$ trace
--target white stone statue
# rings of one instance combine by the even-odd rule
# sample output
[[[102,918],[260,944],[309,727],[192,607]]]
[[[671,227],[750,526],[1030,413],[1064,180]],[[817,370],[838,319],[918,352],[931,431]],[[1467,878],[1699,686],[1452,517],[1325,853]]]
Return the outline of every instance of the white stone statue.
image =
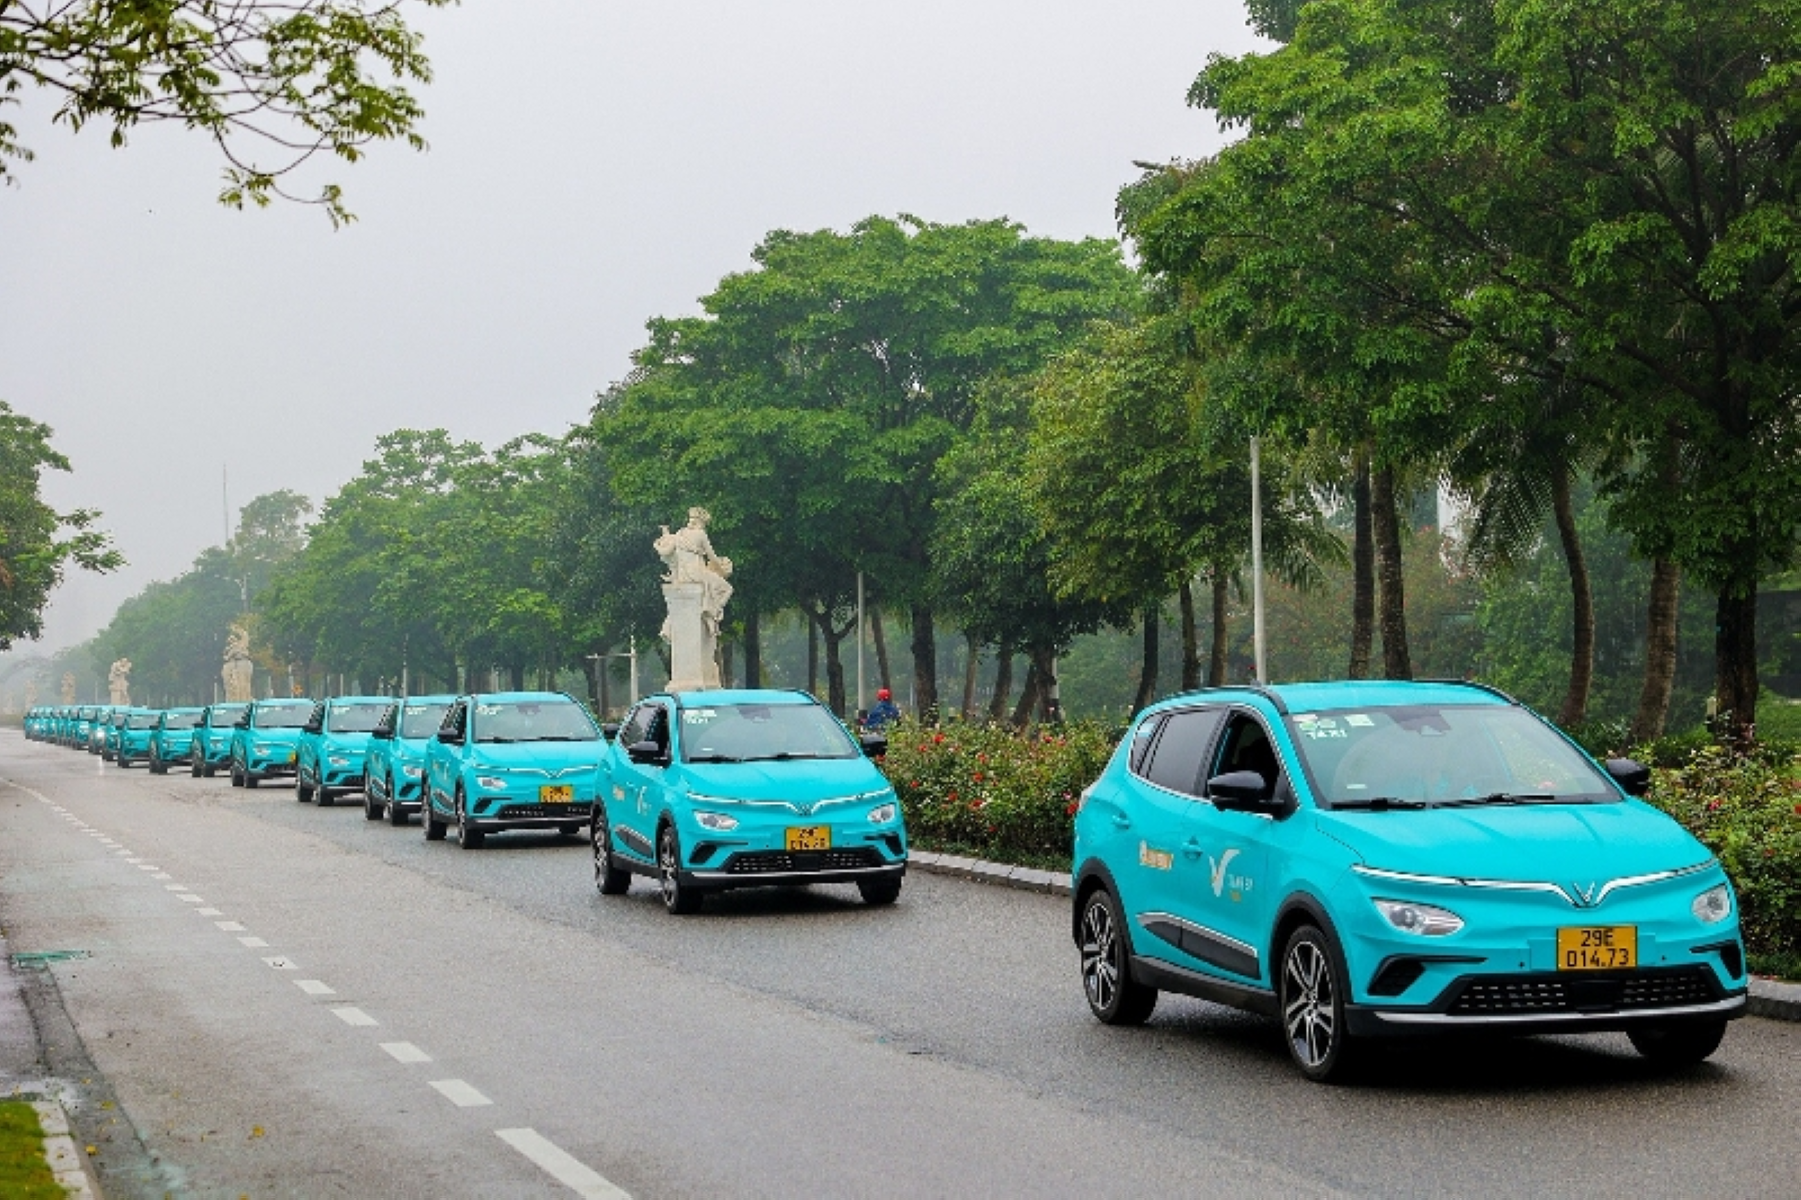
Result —
[[[129,659],[122,657],[111,665],[109,675],[110,703],[115,706],[129,706],[129,675],[133,665]]]
[[[247,702],[253,699],[252,688],[254,667],[249,650],[249,634],[242,624],[234,622],[231,626],[225,651],[222,675],[226,702]]]
[[[37,678],[33,677],[26,681],[24,696],[24,706],[28,710],[36,706],[39,694]]]
[[[715,554],[706,530],[711,515],[702,507],[689,508],[687,525],[673,532],[665,524],[653,547],[669,569],[662,584],[669,614],[660,633],[671,647],[671,690],[689,690],[721,686],[717,657],[717,642],[726,604],[734,590],[728,580],[733,570],[730,560]]]
[[[76,677],[71,671],[63,676],[60,687],[62,704],[69,705],[75,703],[77,687]]]

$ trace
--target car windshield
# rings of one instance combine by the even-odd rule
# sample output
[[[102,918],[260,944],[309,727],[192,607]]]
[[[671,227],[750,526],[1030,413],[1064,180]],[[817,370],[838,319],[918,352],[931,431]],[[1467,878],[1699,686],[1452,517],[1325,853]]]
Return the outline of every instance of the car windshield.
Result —
[[[507,701],[475,704],[474,709],[474,740],[481,743],[544,741],[591,741],[600,739],[600,732],[583,708],[570,701]]]
[[[172,712],[164,715],[163,728],[170,730],[189,730],[194,728],[198,725],[200,713],[176,713]]]
[[[157,725],[160,715],[159,713],[148,713],[144,714],[132,714],[127,719],[129,728],[133,730],[145,730],[154,729]]]
[[[724,704],[684,708],[681,713],[681,740],[683,760],[691,762],[722,761],[729,762],[804,759],[840,759],[857,757],[861,752],[840,723],[825,708],[812,704]]]
[[[409,703],[404,706],[399,736],[406,739],[422,739],[431,737],[438,730],[449,707],[448,703],[437,703],[419,704]]]
[[[325,724],[328,731],[342,733],[365,733],[374,729],[389,706],[386,702],[333,706],[330,710]]]
[[[258,728],[298,728],[304,726],[310,718],[313,708],[312,703],[303,701],[294,703],[281,703],[259,706],[254,717],[254,725]]]
[[[1286,720],[1316,796],[1332,807],[1405,807],[1558,802],[1598,802],[1618,800],[1618,793],[1590,762],[1544,722],[1518,707],[1496,704],[1386,706],[1295,714]]]
[[[210,711],[209,724],[215,728],[233,725],[244,713],[248,706],[243,704],[235,705],[216,705]]]

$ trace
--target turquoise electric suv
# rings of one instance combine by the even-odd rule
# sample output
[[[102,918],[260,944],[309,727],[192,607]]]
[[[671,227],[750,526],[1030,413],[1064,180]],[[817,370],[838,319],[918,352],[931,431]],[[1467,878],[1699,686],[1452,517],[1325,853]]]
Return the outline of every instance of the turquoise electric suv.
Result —
[[[385,815],[392,826],[406,826],[409,814],[420,810],[428,742],[440,728],[455,696],[444,695],[411,697],[391,703],[373,731],[365,764],[364,809],[367,820],[378,821]]]
[[[151,748],[162,713],[158,710],[143,708],[114,708],[109,727],[108,744],[111,748],[110,758],[120,767],[127,768],[137,762],[148,762],[152,752]]]
[[[441,840],[452,823],[463,849],[480,849],[487,834],[510,829],[555,830],[569,837],[578,834],[589,818],[594,799],[597,764],[602,748],[602,733],[585,708],[565,693],[512,692],[460,696],[451,706],[428,746],[426,758],[426,794],[420,814],[426,840]]]
[[[1094,1015],[1107,1024],[1143,1023],[1165,989],[1277,1017],[1294,1064],[1315,1081],[1350,1075],[1381,1039],[1417,1034],[1624,1031],[1642,1055],[1671,1064],[1697,1062],[1717,1049],[1729,1020],[1745,1013],[1747,981],[1734,892],[1717,859],[1675,822],[1641,800],[1650,772],[1627,759],[1599,766],[1546,721],[1497,691],[1465,683],[1356,682],[1214,689],[1167,699],[1137,716],[1100,778],[1083,793],[1075,823],[1073,927],[1084,990]]]
[[[194,731],[206,709],[195,706],[164,710],[151,738],[148,768],[153,774],[166,774],[170,765],[188,763],[193,747]]]
[[[297,745],[296,774],[296,798],[302,802],[313,800],[321,807],[330,807],[338,795],[361,789],[371,733],[392,702],[392,697],[357,696],[320,699],[302,730]]]
[[[765,690],[712,690],[649,696],[631,710],[602,758],[601,799],[589,824],[596,884],[601,894],[624,894],[634,873],[655,877],[666,909],[678,915],[698,911],[707,892],[752,886],[854,883],[869,905],[892,904],[899,896],[907,861],[907,839],[896,793],[868,755],[886,749],[886,739],[872,736],[859,745],[828,709],[804,692]]]
[[[193,731],[189,759],[190,775],[197,777],[213,777],[217,769],[229,765],[231,742],[235,725],[249,707],[248,702],[224,702],[208,706]]]
[[[290,699],[267,699],[250,703],[234,725],[228,758],[232,787],[256,788],[263,778],[295,774],[297,747],[301,729],[311,717],[315,703],[312,699]]]

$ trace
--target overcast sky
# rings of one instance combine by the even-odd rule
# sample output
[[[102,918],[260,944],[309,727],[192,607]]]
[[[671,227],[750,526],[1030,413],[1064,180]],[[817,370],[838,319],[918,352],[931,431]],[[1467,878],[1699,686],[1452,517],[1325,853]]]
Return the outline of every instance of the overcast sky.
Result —
[[[51,426],[75,473],[48,481],[51,504],[99,508],[131,565],[110,577],[73,576],[53,600],[42,650],[78,642],[106,624],[118,603],[154,580],[174,577],[223,536],[222,471],[229,462],[231,507],[278,487],[324,499],[353,475],[383,431],[441,426],[491,445],[529,430],[558,433],[583,419],[596,391],[623,375],[649,316],[686,312],[771,229],[842,228],[874,212],[949,222],[1004,215],[1054,237],[1113,236],[1112,199],[1139,161],[1201,156],[1222,144],[1211,118],[1184,105],[1185,92],[1209,55],[1255,48],[1238,0],[468,0],[450,10],[414,13],[437,77],[422,92],[428,153],[381,145],[362,164],[330,166],[360,221],[335,234],[320,211],[295,207],[237,214],[216,205],[220,166],[208,141],[175,129],[139,129],[123,152],[108,149],[105,130],[49,128],[41,102],[19,113],[22,140],[38,153],[0,198],[0,399]]]

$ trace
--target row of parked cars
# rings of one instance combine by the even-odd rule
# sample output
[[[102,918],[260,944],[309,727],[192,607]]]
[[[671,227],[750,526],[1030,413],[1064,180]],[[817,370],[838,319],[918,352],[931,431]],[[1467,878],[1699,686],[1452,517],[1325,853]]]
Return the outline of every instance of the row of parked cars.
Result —
[[[1554,726],[1507,696],[1474,683],[1382,681],[1205,689],[1166,699],[1135,715],[1101,776],[1082,792],[1074,812],[1071,928],[1084,992],[1095,1018],[1114,1026],[1144,1023],[1164,991],[1192,995],[1276,1018],[1294,1064],[1312,1080],[1339,1080],[1386,1040],[1423,1034],[1625,1032],[1642,1055],[1677,1066],[1706,1059],[1747,1004],[1748,976],[1735,892],[1719,861],[1681,826],[1642,800],[1651,774],[1629,759],[1597,761]],[[196,710],[56,711],[31,723],[33,733],[158,770],[183,760],[196,775],[227,769],[238,786],[292,775],[297,799],[325,804],[360,788],[367,818],[402,824],[417,810],[427,839],[455,836],[468,849],[501,828],[588,829],[597,890],[616,896],[639,874],[653,877],[670,912],[694,912],[709,891],[743,885],[854,882],[872,905],[896,900],[907,863],[907,839],[896,794],[868,757],[886,747],[878,737],[863,744],[806,693],[720,690],[647,696],[605,728],[569,696],[545,693],[261,702]]]

